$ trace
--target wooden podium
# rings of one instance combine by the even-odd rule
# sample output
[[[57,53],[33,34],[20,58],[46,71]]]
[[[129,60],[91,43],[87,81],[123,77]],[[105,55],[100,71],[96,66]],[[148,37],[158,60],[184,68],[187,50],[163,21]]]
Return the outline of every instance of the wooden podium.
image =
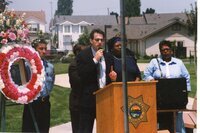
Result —
[[[157,127],[156,94],[156,81],[148,82],[142,81],[138,81],[140,82],[128,82],[127,84],[128,98],[128,109],[129,129],[130,133],[156,133],[157,131]],[[124,123],[123,100],[123,93],[122,82],[116,82],[110,84],[103,88],[95,92],[96,96],[96,107],[97,133],[123,133],[124,131]]]

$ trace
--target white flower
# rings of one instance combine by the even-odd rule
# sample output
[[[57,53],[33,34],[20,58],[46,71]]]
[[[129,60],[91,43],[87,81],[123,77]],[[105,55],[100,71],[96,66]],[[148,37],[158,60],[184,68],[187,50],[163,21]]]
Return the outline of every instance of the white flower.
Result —
[[[16,102],[19,103],[23,104],[27,104],[28,97],[26,96],[22,96],[21,98],[20,96]]]
[[[0,76],[0,92],[4,87],[5,89],[5,86]]]
[[[18,86],[17,90],[18,88],[18,92],[23,93],[21,94],[25,94],[29,92],[30,90],[24,86]]]

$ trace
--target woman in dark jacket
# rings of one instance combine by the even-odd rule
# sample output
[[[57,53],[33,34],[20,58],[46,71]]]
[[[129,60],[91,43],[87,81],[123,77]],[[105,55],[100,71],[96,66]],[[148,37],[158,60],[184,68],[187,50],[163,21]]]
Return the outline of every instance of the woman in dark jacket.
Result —
[[[114,61],[114,70],[117,74],[117,82],[121,82],[122,80],[122,66],[121,61],[122,63],[121,52],[121,38],[117,37],[114,37],[109,40],[108,41],[108,48],[109,52],[113,55]],[[134,58],[134,53],[128,49],[126,49],[126,58],[125,56],[126,62],[126,67],[127,81],[139,81],[141,78],[141,74],[137,64],[136,61],[135,56]]]

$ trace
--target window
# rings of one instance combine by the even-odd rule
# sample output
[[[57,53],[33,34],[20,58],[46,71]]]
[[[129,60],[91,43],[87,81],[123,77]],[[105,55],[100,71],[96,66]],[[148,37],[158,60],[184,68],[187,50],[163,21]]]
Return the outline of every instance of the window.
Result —
[[[70,33],[70,26],[69,25],[65,25],[64,28],[64,32],[66,33]]]
[[[175,24],[172,26],[172,30],[175,31],[180,31],[181,29],[181,25],[179,24]]]
[[[82,33],[86,30],[86,26],[81,26],[81,33]]]
[[[63,30],[63,26],[61,24],[59,27],[59,32],[61,32],[62,34]]]
[[[72,32],[75,33],[79,33],[79,26],[77,25],[73,25],[72,28]]]
[[[183,47],[183,41],[177,41],[177,47]]]
[[[30,24],[30,31],[39,31],[39,24],[35,23],[31,23],[33,24]]]
[[[66,35],[64,35],[63,38],[63,45],[64,49],[69,49],[70,48],[71,50],[72,44],[72,36]]]

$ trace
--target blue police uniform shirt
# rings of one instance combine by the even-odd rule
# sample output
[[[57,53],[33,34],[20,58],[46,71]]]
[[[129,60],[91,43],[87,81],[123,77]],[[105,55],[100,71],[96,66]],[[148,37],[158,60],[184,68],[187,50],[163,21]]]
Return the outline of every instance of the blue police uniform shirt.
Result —
[[[40,93],[40,97],[45,97],[49,95],[53,88],[54,83],[55,79],[55,77],[54,68],[52,64],[47,61],[43,59],[42,59],[45,70],[45,79],[43,83],[42,91]]]

